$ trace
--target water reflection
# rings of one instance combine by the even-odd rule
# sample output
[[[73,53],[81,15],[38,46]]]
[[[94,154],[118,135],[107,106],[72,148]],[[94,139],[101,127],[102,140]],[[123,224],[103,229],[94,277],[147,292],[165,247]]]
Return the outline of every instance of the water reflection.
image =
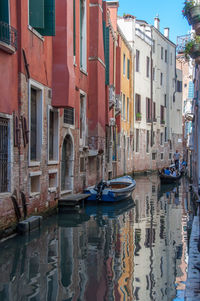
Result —
[[[16,301],[25,300],[34,301],[45,300],[52,301],[65,301],[69,300],[84,301],[96,300],[100,301],[137,300],[145,301],[158,300],[182,300],[185,287],[187,263],[187,224],[190,205],[187,182],[183,177],[181,185],[175,186],[161,186],[157,176],[136,178],[137,184],[133,195],[134,201],[130,200],[119,204],[97,206],[88,204],[82,214],[72,213],[52,217],[45,221],[42,230],[34,232],[29,236],[17,237],[1,244],[0,257],[0,301]]]

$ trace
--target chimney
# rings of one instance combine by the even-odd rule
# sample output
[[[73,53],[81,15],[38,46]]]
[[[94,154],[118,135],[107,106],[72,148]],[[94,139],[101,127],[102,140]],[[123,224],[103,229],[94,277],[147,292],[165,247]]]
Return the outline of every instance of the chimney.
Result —
[[[160,31],[160,22],[159,15],[157,15],[154,19],[154,27]]]
[[[164,36],[169,39],[169,28],[167,27],[168,28],[164,28]]]

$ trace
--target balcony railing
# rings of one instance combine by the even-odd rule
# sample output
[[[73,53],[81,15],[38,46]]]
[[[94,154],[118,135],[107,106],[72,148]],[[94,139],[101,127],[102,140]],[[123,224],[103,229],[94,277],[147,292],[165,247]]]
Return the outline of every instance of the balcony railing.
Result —
[[[120,113],[121,111],[122,104],[121,95],[115,95],[116,101],[115,105],[115,109],[116,115]]]
[[[16,51],[17,49],[17,30],[8,24],[4,22],[0,21],[0,42],[3,42],[8,45],[13,47]]]
[[[109,107],[110,109],[114,106],[116,101],[115,98],[115,89],[113,85],[110,85],[109,88]]]

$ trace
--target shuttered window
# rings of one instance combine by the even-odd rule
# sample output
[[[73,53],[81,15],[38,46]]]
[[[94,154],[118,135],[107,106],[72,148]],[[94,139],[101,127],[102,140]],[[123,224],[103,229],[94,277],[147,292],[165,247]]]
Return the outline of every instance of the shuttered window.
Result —
[[[129,80],[130,76],[130,61],[131,60],[127,59],[127,77]]]
[[[38,31],[41,35],[46,36],[54,36],[55,34],[55,0],[29,0],[29,24]]]
[[[106,67],[105,74],[105,81],[106,85],[109,85],[109,66],[110,60],[109,56],[110,50],[109,52],[110,46],[110,36],[109,27],[106,27],[106,25],[104,21],[103,24],[103,29],[104,43],[104,47],[105,63]]]
[[[8,24],[9,24],[9,9],[8,0],[0,0],[0,21],[4,22]]]

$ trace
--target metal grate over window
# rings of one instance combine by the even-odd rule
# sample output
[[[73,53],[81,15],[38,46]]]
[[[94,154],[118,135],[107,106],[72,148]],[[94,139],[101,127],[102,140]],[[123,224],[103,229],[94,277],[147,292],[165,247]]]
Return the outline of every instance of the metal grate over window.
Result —
[[[8,120],[3,118],[0,118],[0,193],[9,191],[8,190]]]
[[[72,125],[74,125],[74,108],[70,107],[68,107],[64,109],[64,123]]]

